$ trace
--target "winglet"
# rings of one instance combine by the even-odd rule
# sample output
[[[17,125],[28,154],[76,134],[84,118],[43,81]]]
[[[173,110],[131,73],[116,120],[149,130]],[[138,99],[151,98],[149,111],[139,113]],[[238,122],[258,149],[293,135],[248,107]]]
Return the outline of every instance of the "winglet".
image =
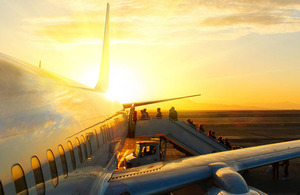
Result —
[[[106,16],[105,25],[104,36],[102,54],[101,65],[97,83],[94,90],[105,93],[106,92],[108,88],[109,76],[109,13],[110,7],[108,3],[107,2]]]

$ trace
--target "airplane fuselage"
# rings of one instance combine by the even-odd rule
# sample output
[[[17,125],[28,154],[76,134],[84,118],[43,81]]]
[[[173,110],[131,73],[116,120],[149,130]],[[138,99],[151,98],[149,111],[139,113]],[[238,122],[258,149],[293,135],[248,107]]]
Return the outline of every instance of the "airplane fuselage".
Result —
[[[1,161],[0,172],[0,193],[9,194],[25,194],[29,192],[35,194],[53,193],[58,194],[71,193],[97,193],[105,188],[104,182],[108,179],[115,168],[116,162],[116,156],[121,149],[127,136],[128,126],[127,116],[122,105],[117,102],[109,100],[104,94],[89,90],[77,83],[56,76],[40,69],[35,68],[4,55],[0,55],[0,90],[0,157]],[[52,153],[55,159],[53,162]]]

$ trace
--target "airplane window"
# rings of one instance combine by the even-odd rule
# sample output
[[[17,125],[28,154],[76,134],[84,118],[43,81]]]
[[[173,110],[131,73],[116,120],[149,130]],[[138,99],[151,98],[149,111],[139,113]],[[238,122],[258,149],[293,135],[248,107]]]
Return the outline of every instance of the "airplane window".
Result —
[[[56,187],[58,184],[58,178],[57,167],[55,162],[55,158],[53,153],[50,149],[48,150],[47,151],[47,156],[50,168],[52,179],[53,186]]]
[[[105,143],[107,143],[108,139],[107,132],[107,128],[105,127],[103,132],[105,139]]]
[[[105,130],[105,127],[104,126],[100,128],[100,131],[102,136],[103,144],[104,144],[106,139],[105,138],[105,132],[104,134]]]
[[[105,132],[107,141],[108,143],[110,139],[109,136],[109,130],[111,129],[107,128]]]
[[[109,132],[110,141],[111,140],[113,140],[113,133],[112,128]]]
[[[110,121],[107,126],[108,126],[107,129],[107,139],[110,140],[111,140],[111,134],[112,126],[111,121]]]
[[[105,125],[107,126],[106,130],[106,134],[107,140],[108,142],[110,140],[109,135],[110,127],[111,129],[110,122],[109,122]]]
[[[19,164],[17,164],[12,167],[12,176],[13,178],[16,191],[16,194],[19,195],[28,195],[28,190],[26,181],[23,169],[22,168]]]
[[[108,132],[108,128],[106,128],[104,132],[105,132],[106,143],[107,142],[109,141]]]
[[[68,143],[67,142],[69,151],[71,158],[73,171],[74,170],[76,169],[76,164],[75,155],[73,150],[73,146],[71,142],[69,140]]]
[[[83,135],[81,135],[81,137],[84,149],[85,157],[88,158],[87,147],[85,141],[85,139]]]
[[[4,190],[3,189],[2,182],[0,180],[0,195],[4,195]]]
[[[97,144],[97,148],[99,148],[100,147],[99,142],[99,140],[98,135],[96,130],[94,130]]]
[[[89,134],[86,134],[87,143],[88,143],[90,150],[89,151],[91,156],[92,154],[92,147]]]
[[[107,133],[108,140],[112,140],[111,137],[111,129],[109,129],[108,128]]]
[[[80,160],[81,164],[83,161],[83,159],[82,152],[79,139],[76,137],[75,141],[76,139],[76,145],[77,147]]]
[[[65,179],[68,175],[68,168],[66,158],[64,149],[62,145],[59,145],[58,148],[61,160],[63,171]]]
[[[35,156],[31,158],[31,164],[35,179],[37,191],[38,195],[44,195],[45,193],[45,186],[43,174],[41,167],[41,165],[39,159]]]

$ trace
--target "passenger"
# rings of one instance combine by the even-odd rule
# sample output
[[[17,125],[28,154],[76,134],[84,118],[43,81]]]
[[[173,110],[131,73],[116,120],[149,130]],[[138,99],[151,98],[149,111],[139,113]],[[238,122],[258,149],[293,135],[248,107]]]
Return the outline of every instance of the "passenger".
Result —
[[[232,147],[230,143],[229,142],[228,138],[225,138],[225,146],[230,149],[232,149]]]
[[[212,130],[209,130],[208,135],[210,137],[212,137],[212,133],[211,135]]]
[[[276,162],[272,164],[272,168],[273,178],[274,179],[278,180],[279,174],[279,162]]]
[[[215,133],[215,131],[213,131],[211,132],[211,136],[213,139],[217,139]]]
[[[203,127],[204,126],[200,124],[199,127],[199,131],[202,131],[204,134],[205,131]]]
[[[133,114],[132,119],[135,124],[136,124],[137,118],[137,111],[134,111]]]
[[[143,117],[145,120],[149,120],[150,118],[148,113],[145,108],[143,111]]]
[[[196,125],[194,125],[193,121],[192,121],[189,119],[187,119],[188,124],[192,127],[195,128],[196,128]]]
[[[174,120],[178,120],[177,112],[173,106],[169,111],[169,118]]]
[[[157,113],[156,118],[157,118],[161,119],[162,117],[161,108],[157,108]]]
[[[289,164],[289,160],[284,160],[282,164],[280,165],[283,166],[284,166],[284,178],[283,176],[282,180],[287,180],[289,175],[289,170],[288,172]]]
[[[222,136],[219,136],[217,140],[218,140],[218,142],[224,145],[224,142]]]
[[[140,119],[142,120],[146,119],[143,117],[145,117],[144,112],[144,110],[139,111],[141,112],[141,115]]]

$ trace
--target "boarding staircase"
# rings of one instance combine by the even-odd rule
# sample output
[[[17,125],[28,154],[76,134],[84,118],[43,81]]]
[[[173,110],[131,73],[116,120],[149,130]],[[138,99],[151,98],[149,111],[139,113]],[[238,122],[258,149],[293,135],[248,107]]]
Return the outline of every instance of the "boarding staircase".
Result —
[[[225,151],[229,149],[226,146],[220,143],[208,136],[204,133],[200,131],[200,132],[192,126],[188,125],[182,121],[176,121],[166,118],[159,119],[155,118],[150,119],[152,120],[138,120],[136,124],[135,131],[135,138],[154,137],[163,137],[165,138],[175,145],[186,151],[192,155],[198,155],[211,153],[216,152]]]

